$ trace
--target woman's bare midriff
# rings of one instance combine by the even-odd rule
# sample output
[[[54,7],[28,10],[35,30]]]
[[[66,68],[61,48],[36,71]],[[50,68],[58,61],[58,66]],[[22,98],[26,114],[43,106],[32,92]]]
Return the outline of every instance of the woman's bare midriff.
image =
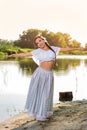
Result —
[[[52,70],[54,65],[54,61],[44,61],[46,62],[42,62],[40,65],[41,68],[48,70]]]

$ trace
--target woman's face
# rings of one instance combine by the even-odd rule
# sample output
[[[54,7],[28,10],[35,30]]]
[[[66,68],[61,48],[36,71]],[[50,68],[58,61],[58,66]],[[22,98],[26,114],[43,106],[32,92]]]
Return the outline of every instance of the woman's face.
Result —
[[[44,48],[46,45],[44,39],[40,38],[37,38],[35,41],[36,46],[39,48]]]

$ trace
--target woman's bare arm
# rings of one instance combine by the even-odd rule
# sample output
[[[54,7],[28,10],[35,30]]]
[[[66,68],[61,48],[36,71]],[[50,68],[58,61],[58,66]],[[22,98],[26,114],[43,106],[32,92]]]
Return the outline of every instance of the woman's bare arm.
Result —
[[[80,51],[84,48],[81,47],[79,48],[62,48],[61,47],[60,52],[67,52],[65,51],[69,52],[68,51],[80,50]]]
[[[13,54],[6,56],[6,58],[15,57],[23,57],[32,56],[31,52],[27,52],[29,53],[25,53]]]

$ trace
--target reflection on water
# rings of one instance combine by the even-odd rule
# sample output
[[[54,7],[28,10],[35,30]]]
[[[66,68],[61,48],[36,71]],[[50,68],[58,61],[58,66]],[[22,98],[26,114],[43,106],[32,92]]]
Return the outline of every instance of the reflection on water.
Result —
[[[4,95],[0,95],[0,121],[6,120],[7,119],[13,116],[14,115],[19,113],[23,111],[24,105],[24,104],[26,97],[22,95],[14,94],[2,94]]]
[[[2,121],[22,111],[23,111],[25,104],[27,94],[29,87],[29,85],[32,74],[36,68],[37,66],[33,61],[32,59],[26,58],[27,59],[23,59],[16,61],[1,61],[0,64],[0,121]],[[81,57],[81,60],[79,57],[78,59],[74,58],[65,58],[59,57],[56,62],[57,62],[59,66],[58,67],[54,67],[54,89],[54,103],[60,102],[59,101],[59,92],[72,91],[74,96],[73,100],[80,100],[87,99],[87,89],[86,85],[87,77],[87,61],[86,57],[85,59]]]

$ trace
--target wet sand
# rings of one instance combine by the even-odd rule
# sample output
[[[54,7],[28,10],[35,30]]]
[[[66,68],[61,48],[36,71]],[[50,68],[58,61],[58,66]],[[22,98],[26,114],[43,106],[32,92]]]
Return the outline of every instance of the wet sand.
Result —
[[[59,103],[54,105],[54,113],[52,117],[53,118],[51,118],[45,122],[39,122],[34,119],[29,117],[27,114],[28,113],[21,113],[5,121],[0,124],[0,130],[87,130],[87,100],[82,100],[84,101],[76,101],[63,103]]]

